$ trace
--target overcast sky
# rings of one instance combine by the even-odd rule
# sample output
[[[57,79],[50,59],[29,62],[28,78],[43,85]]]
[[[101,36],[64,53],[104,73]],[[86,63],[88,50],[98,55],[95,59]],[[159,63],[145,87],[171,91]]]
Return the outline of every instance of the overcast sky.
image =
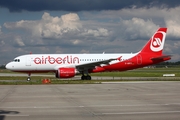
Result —
[[[159,27],[167,27],[168,31],[164,50],[164,54],[169,54],[173,56],[171,61],[180,61],[180,0],[105,0],[28,0],[0,0],[0,64],[5,64],[10,61],[11,61],[16,57],[23,54],[36,53],[113,53],[123,53],[138,52]]]

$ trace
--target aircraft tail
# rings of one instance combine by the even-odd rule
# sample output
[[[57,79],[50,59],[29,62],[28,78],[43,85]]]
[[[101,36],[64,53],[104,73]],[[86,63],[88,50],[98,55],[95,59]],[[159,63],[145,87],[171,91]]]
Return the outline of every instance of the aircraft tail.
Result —
[[[166,36],[167,28],[159,28],[150,39],[145,46],[144,46],[140,52],[140,53],[144,53],[158,55],[162,55],[162,53],[165,41]]]

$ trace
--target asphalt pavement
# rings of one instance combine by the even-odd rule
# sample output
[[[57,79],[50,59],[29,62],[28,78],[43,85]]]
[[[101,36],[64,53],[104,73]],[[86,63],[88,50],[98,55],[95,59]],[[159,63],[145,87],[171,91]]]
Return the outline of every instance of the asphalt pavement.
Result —
[[[74,84],[52,85],[0,85],[0,120],[62,120],[178,120],[180,117],[180,82],[170,81],[149,82],[142,81],[140,82],[128,82],[97,84]]]

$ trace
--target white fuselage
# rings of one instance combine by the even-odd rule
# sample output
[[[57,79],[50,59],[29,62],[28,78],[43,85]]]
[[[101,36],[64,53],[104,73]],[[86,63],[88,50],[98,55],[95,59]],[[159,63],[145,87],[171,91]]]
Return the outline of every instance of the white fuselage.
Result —
[[[86,64],[94,62],[106,60],[111,59],[117,59],[110,62],[109,64],[113,64],[121,61],[129,59],[136,55],[137,55],[137,53],[135,54],[35,54],[23,55],[15,58],[14,61],[11,62],[6,65],[6,69],[7,68],[11,70],[20,71],[42,71],[44,70],[48,71],[52,71],[56,70],[61,67],[74,67],[78,65]]]

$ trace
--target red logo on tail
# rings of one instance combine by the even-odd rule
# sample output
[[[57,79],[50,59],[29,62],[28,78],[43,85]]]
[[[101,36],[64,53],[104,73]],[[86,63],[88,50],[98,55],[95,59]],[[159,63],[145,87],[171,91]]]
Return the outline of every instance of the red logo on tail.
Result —
[[[166,33],[161,31],[157,32],[152,38],[151,42],[151,46],[150,47],[152,51],[157,52],[162,50],[164,45],[164,41]]]
[[[160,47],[162,43],[161,39],[159,38],[154,38],[153,43],[152,42],[153,47]]]

